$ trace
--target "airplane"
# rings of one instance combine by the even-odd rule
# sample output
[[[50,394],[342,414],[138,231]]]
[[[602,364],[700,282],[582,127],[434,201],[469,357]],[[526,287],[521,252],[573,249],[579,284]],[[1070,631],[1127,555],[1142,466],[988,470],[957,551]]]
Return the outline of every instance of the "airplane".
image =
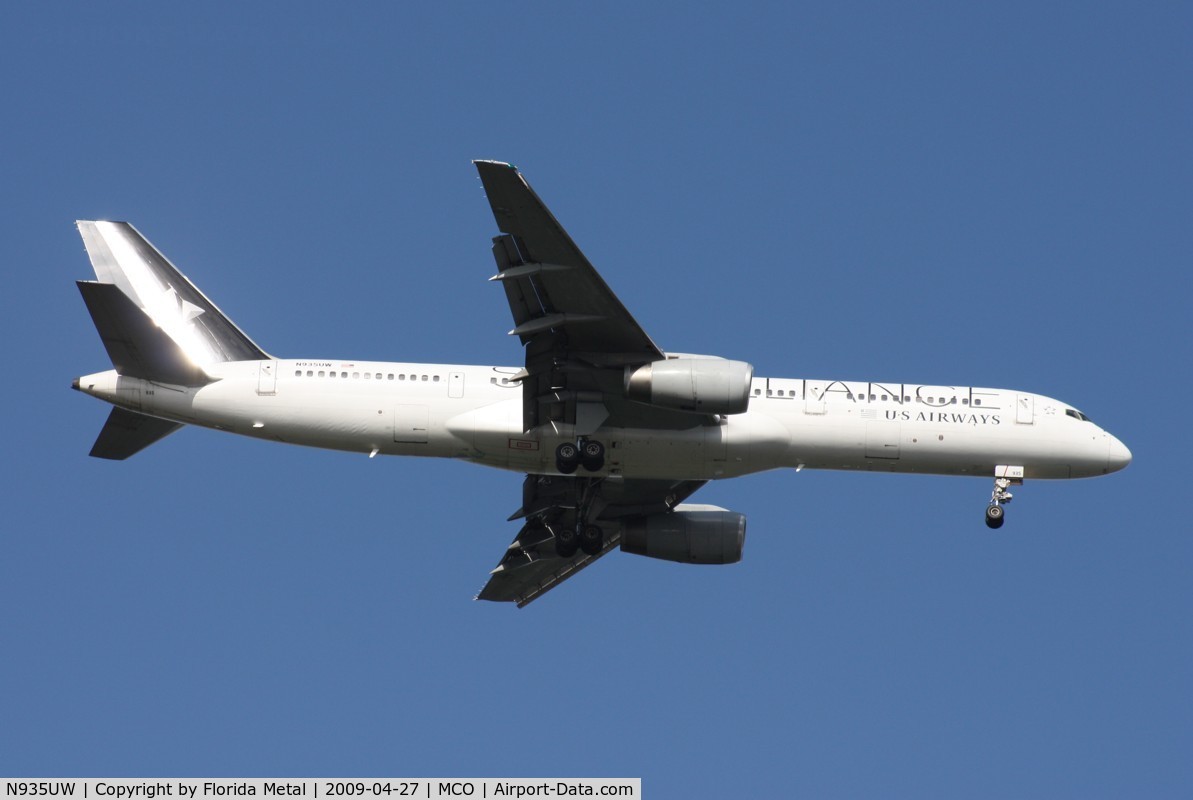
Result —
[[[984,519],[990,528],[1001,528],[1012,488],[1030,479],[1070,479],[1105,475],[1125,468],[1132,458],[1127,446],[1069,404],[1035,393],[1003,389],[865,381],[758,377],[746,361],[663,351],[643,330],[514,166],[503,162],[474,161],[500,233],[492,241],[496,283],[503,288],[524,353],[523,366],[488,366],[273,357],[256,344],[129,223],[80,220],[76,222],[98,280],[76,282],[114,368],[77,378],[72,387],[114,406],[89,455],[103,459],[124,460],[188,424],[279,442],[367,454],[453,458],[525,474],[520,506],[508,519],[522,525],[475,599],[527,604],[613,550],[689,564],[729,564],[742,558],[747,518],[742,513],[686,501],[708,481],[785,468],[981,476],[994,480]]]

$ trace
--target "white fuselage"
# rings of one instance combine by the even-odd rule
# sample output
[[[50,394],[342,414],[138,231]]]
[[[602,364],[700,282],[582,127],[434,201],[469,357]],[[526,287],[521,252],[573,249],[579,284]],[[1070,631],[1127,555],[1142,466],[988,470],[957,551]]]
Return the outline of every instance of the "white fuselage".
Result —
[[[1097,476],[1123,468],[1131,456],[1120,441],[1059,401],[1040,395],[999,389],[844,381],[754,378],[748,412],[717,418],[714,425],[696,414],[686,431],[603,427],[593,435],[607,445],[607,460],[600,473],[630,478],[719,479],[783,467],[990,476],[997,465],[1022,465],[1025,478],[1072,478]],[[193,389],[120,376],[113,370],[79,378],[79,389],[119,406],[160,418],[286,443],[370,454],[456,458],[519,472],[555,474],[554,448],[561,442],[576,440],[571,426],[542,426],[529,432],[523,431],[523,395],[515,367],[282,359],[215,363],[206,368],[216,382]]]

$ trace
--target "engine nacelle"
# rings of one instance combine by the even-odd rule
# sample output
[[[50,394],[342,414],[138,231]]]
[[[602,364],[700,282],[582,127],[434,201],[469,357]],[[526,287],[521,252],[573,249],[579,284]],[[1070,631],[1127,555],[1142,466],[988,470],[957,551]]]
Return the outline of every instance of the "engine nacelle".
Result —
[[[748,408],[753,371],[753,366],[745,362],[713,358],[688,358],[684,357],[657,361],[637,367],[627,367],[625,371],[625,391],[628,398],[653,405],[689,411],[713,414],[733,414],[745,412]]]
[[[704,564],[726,564],[740,561],[744,545],[746,522],[745,515],[710,505],[679,505],[673,512],[651,515],[631,520],[624,525],[620,547],[624,552],[683,563]]]

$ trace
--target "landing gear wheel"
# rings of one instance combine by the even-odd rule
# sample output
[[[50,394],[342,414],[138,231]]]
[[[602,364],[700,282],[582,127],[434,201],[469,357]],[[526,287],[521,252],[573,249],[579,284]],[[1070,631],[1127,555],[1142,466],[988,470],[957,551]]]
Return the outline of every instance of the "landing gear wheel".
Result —
[[[579,537],[579,547],[586,554],[591,556],[599,554],[603,546],[603,531],[600,526],[594,525],[587,525],[582,528]]]
[[[1004,510],[1000,505],[990,505],[986,510],[986,525],[992,529],[997,529],[1001,527],[1005,521]]]
[[[582,457],[581,463],[585,470],[592,472],[598,471],[604,466],[605,458],[605,448],[603,444],[595,440],[585,440],[582,444],[581,451]]]
[[[561,444],[557,447],[555,452],[556,466],[558,471],[563,474],[571,474],[575,472],[580,462],[580,452],[576,445],[570,442],[566,442]]]
[[[570,558],[575,555],[579,547],[578,535],[576,531],[569,527],[561,527],[555,531],[555,544],[556,554],[561,558]]]

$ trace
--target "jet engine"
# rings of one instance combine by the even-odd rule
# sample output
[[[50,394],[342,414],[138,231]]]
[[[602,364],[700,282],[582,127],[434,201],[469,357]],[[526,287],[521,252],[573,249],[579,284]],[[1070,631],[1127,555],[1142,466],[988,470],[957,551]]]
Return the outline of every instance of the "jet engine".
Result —
[[[680,505],[672,512],[651,515],[630,520],[624,526],[620,546],[624,552],[683,563],[706,564],[726,564],[740,561],[744,544],[746,521],[745,515],[710,505]]]
[[[637,367],[627,367],[625,371],[625,394],[629,399],[673,409],[713,414],[735,414],[747,411],[753,371],[753,366],[745,362],[713,358],[693,358],[683,357],[657,361]]]

